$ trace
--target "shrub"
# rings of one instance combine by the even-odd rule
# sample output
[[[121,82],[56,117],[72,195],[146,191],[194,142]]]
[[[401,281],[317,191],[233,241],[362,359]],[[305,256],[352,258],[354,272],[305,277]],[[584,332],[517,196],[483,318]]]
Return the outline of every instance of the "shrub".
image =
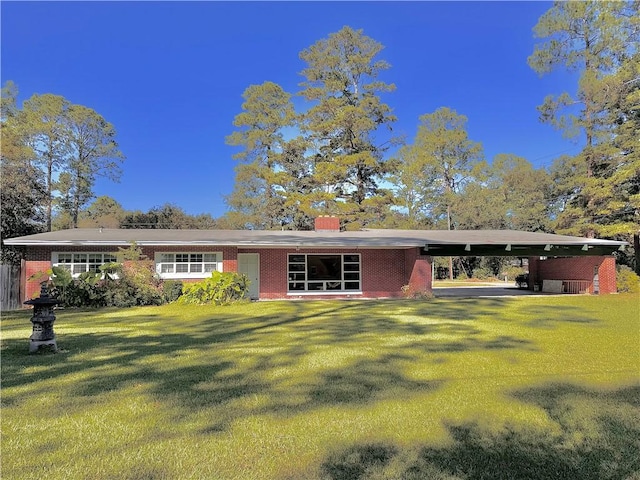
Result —
[[[163,298],[164,302],[169,303],[176,301],[182,295],[183,291],[183,285],[182,281],[178,280],[165,280],[162,285],[163,293]]]
[[[105,298],[106,306],[125,307],[147,305],[161,305],[164,301],[163,296],[162,281],[155,272],[153,262],[148,260],[138,260],[134,261],[126,261],[115,268],[113,268],[115,279],[106,279],[104,283],[106,287]]]
[[[495,275],[493,271],[490,267],[482,266],[481,267],[475,268],[473,271],[473,278],[481,280],[494,279],[495,279]]]
[[[425,301],[433,300],[435,297],[432,291],[422,290],[416,290],[412,289],[410,285],[403,285],[401,289],[405,298],[417,300],[427,300]]]
[[[617,289],[619,293],[636,293],[640,292],[640,277],[627,266],[619,266],[617,270],[616,278],[617,284]]]
[[[64,289],[59,297],[63,301],[63,305],[73,307],[100,307],[105,306],[105,286],[101,279],[101,274],[97,272],[85,272],[75,279],[67,286]]]
[[[70,272],[64,268],[55,266],[45,272],[39,272],[31,276],[28,280],[48,281],[51,295],[61,301],[61,305],[69,307],[101,307],[105,306],[126,307],[146,305],[160,305],[168,301],[174,301],[181,293],[181,282],[170,282],[166,287],[156,273],[153,261],[140,259],[138,260],[126,260],[122,263],[111,263],[100,266],[100,272],[84,272],[74,279]]]
[[[55,266],[45,272],[40,272],[30,277],[30,280],[36,279],[40,280],[43,279],[47,283],[51,295],[60,301],[60,305],[70,307],[97,307],[104,306],[104,288],[101,281],[101,274],[96,272],[84,272],[74,279],[71,273],[62,267]]]
[[[211,277],[197,283],[187,284],[183,286],[183,295],[179,298],[179,302],[190,304],[204,304],[213,303],[217,305],[224,305],[235,302],[246,298],[248,291],[249,281],[246,275],[233,272],[226,272],[222,273],[216,271],[212,273]]]

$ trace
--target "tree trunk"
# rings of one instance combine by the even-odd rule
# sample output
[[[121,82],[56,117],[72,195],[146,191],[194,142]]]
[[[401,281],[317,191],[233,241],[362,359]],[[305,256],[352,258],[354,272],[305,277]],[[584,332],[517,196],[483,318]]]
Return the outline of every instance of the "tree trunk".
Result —
[[[53,170],[52,159],[49,159],[47,167],[47,193],[46,206],[47,210],[46,215],[46,220],[47,232],[52,232],[52,205],[53,201],[52,194],[52,172]]]
[[[453,257],[448,257],[449,275],[449,280],[453,280],[454,279],[453,274]],[[447,214],[448,230],[451,230],[451,206],[447,204]]]
[[[634,241],[635,263],[635,270],[636,274],[640,275],[640,234],[634,234]]]

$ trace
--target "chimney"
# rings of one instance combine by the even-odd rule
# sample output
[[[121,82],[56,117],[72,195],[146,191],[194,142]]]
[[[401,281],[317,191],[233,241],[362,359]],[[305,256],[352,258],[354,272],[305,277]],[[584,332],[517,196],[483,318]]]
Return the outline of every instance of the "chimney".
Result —
[[[315,228],[314,226],[316,232],[324,232],[333,231],[340,232],[340,222],[339,218],[331,216],[321,216],[316,218],[315,219]]]

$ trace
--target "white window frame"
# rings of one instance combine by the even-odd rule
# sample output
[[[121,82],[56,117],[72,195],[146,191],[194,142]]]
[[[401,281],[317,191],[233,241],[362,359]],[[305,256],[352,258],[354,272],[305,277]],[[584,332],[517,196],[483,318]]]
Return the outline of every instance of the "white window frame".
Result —
[[[362,294],[362,259],[360,253],[309,253],[289,252],[287,255],[287,295],[331,295]],[[309,279],[309,269],[308,256],[339,256],[341,260],[341,280],[323,280]],[[351,284],[358,283],[358,289],[346,289],[347,283]],[[292,257],[304,257],[304,262],[295,262],[291,261]],[[346,274],[357,274],[358,279],[346,278]],[[345,257],[357,257],[357,262],[345,260]],[[292,288],[293,284],[297,287],[303,286],[303,289],[298,289]],[[304,265],[304,271],[299,270],[301,265]],[[356,265],[358,266],[357,270],[352,269]]]
[[[70,272],[75,279],[83,273],[90,271],[99,272],[98,267],[107,263],[112,263],[117,261],[115,252],[52,252],[52,266],[64,268]]]
[[[155,268],[158,275],[163,279],[209,278],[213,271],[223,272],[223,259],[222,252],[204,252],[181,251],[177,252],[155,252]],[[211,256],[216,256],[212,260]]]

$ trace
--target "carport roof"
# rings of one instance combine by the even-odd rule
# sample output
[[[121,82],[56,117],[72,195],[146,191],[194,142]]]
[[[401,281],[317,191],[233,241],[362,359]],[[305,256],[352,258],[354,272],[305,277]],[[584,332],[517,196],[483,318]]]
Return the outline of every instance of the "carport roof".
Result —
[[[588,255],[606,255],[624,247],[626,242],[577,237],[545,233],[508,230],[418,230],[366,229],[355,231],[305,231],[225,230],[140,229],[104,229],[95,228],[63,230],[7,239],[3,240],[6,245],[63,247],[76,246],[126,246],[132,242],[142,246],[235,246],[245,248],[279,248],[288,247],[339,248],[401,248],[422,247],[424,253],[430,255],[497,255],[520,256],[536,255],[559,256]]]

